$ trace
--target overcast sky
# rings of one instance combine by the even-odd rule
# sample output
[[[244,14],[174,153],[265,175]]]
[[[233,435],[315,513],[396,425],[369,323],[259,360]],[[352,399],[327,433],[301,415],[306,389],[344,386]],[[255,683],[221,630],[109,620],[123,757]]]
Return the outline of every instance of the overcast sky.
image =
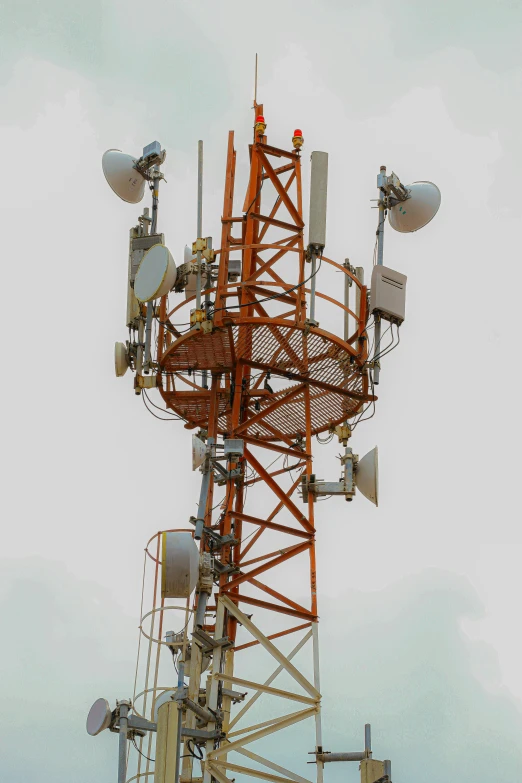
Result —
[[[375,754],[393,759],[394,783],[514,779],[522,769],[522,633],[520,627],[520,434],[517,288],[522,282],[519,262],[522,90],[522,3],[446,0],[282,2],[247,3],[230,0],[150,3],[110,0],[77,3],[4,0],[0,38],[0,144],[3,154],[4,381],[2,385],[3,537],[0,589],[2,628],[2,769],[8,783],[37,778],[44,783],[115,781],[116,743],[112,734],[93,740],[84,733],[84,716],[95,697],[125,697],[132,689],[143,548],[150,535],[164,526],[184,525],[197,500],[199,475],[187,473],[191,434],[180,424],[153,420],[133,392],[131,379],[113,377],[114,340],[124,340],[128,232],[139,210],[116,199],[102,177],[100,158],[109,146],[137,154],[156,137],[168,151],[159,224],[176,259],[196,234],[196,140],[205,141],[204,233],[219,237],[227,131],[237,130],[239,211],[247,172],[255,51],[260,57],[258,97],[263,103],[271,143],[288,146],[295,127],[303,128],[306,147],[331,153],[327,256],[371,268],[376,214],[370,209],[379,165],[385,164],[405,181],[432,179],[442,189],[442,207],[432,224],[411,237],[386,231],[385,263],[408,275],[407,315],[399,348],[383,362],[377,415],[357,430],[354,450],[361,454],[379,444],[381,501],[377,510],[361,497],[349,505],[333,498],[318,509],[318,559],[326,744],[333,750],[357,747],[365,720],[373,722]],[[316,447],[320,476],[337,475],[336,446]],[[325,276],[323,289],[335,294],[335,280]]]

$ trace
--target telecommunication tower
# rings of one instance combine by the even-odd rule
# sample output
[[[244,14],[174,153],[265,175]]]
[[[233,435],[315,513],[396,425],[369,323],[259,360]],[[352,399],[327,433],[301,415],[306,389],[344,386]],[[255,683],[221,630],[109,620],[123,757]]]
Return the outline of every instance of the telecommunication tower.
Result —
[[[179,528],[155,533],[146,546],[146,597],[140,620],[140,648],[134,696],[111,707],[104,698],[93,703],[86,726],[91,735],[108,728],[119,733],[118,781],[227,783],[236,778],[258,778],[276,783],[309,783],[293,769],[292,753],[284,765],[270,757],[270,743],[303,721],[312,724],[316,735],[312,755],[317,783],[321,783],[326,763],[358,760],[363,783],[392,780],[390,762],[373,759],[369,724],[365,728],[363,750],[330,753],[322,737],[315,509],[317,499],[339,495],[351,502],[357,490],[378,505],[377,448],[360,459],[348,445],[354,429],[375,404],[381,357],[397,344],[404,316],[406,276],[383,265],[384,218],[399,232],[415,231],[431,220],[440,206],[440,191],[430,182],[418,182],[406,187],[383,167],[378,174],[378,227],[370,289],[365,285],[363,268],[325,257],[328,153],[311,153],[309,222],[306,239],[302,193],[303,133],[296,129],[288,149],[270,146],[262,105],[255,103],[248,186],[240,213],[235,210],[236,155],[233,132],[229,132],[220,247],[202,232],[203,145],[199,141],[197,235],[177,267],[158,229],[159,190],[165,153],[157,141],[147,146],[139,160],[113,149],[104,154],[103,171],[113,190],[125,201],[139,203],[148,183],[152,193],[152,215],[147,207],[130,233],[127,318],[128,340],[115,346],[116,375],[134,372],[134,390],[150,406],[149,389],[159,393],[163,410],[182,419],[193,434],[192,466],[203,474],[197,514]],[[331,482],[317,478],[313,465],[314,435],[320,442],[335,437],[343,447],[341,477]],[[329,265],[342,275],[341,293],[321,291],[321,269]],[[257,676],[261,654],[274,665],[268,675]],[[281,652],[287,636],[293,641],[289,652]],[[384,332],[391,338],[383,349]],[[317,318],[321,306],[324,325]]]

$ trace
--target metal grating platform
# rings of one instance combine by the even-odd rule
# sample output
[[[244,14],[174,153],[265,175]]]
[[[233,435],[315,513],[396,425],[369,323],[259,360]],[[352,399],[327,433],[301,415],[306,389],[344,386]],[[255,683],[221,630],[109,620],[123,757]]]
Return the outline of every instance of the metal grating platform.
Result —
[[[160,363],[166,373],[204,369],[214,372],[233,370],[236,362],[242,360],[252,364],[257,374],[264,369],[269,369],[272,376],[289,378],[289,386],[264,397],[245,397],[249,419],[283,398],[298,384],[304,383],[310,388],[312,433],[317,434],[355,414],[360,409],[367,394],[367,379],[353,355],[353,350],[332,336],[313,329],[307,332],[293,324],[283,324],[263,319],[252,320],[209,333],[192,332],[173,343]],[[262,420],[249,427],[245,434],[264,440],[278,440],[279,433],[293,440],[304,433],[304,390],[280,407],[273,410]],[[180,392],[161,390],[166,405],[185,419],[189,426],[207,427],[211,394],[207,391]],[[219,392],[219,432],[231,432],[231,392],[224,389]],[[259,411],[254,408],[257,400]],[[352,398],[346,392],[356,395]]]

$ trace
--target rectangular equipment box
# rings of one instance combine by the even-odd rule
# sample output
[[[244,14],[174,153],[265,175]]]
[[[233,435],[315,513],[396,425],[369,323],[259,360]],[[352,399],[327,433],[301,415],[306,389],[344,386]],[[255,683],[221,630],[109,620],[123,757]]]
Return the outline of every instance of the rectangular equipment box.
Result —
[[[241,456],[244,452],[244,441],[241,439],[224,439],[224,455],[228,457],[237,456]]]
[[[161,145],[159,141],[154,141],[143,148],[143,157],[146,158],[152,155],[160,156],[161,152]]]
[[[372,272],[370,302],[370,312],[378,314],[386,320],[402,323],[405,317],[405,303],[406,285],[407,277],[400,273],[387,267],[380,265],[375,265]]]
[[[228,282],[235,282],[240,278],[241,274],[241,259],[229,259],[228,264]]]

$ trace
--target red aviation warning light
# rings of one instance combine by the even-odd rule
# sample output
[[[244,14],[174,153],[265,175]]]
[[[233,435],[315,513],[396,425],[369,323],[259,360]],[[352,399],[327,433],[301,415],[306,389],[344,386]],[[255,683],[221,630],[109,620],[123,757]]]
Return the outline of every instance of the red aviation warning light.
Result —
[[[265,119],[263,115],[257,115],[255,122],[255,132],[257,136],[263,136],[266,130],[266,126]]]
[[[302,147],[304,143],[304,139],[302,134],[302,130],[298,129],[297,129],[295,130],[294,131],[294,135],[292,139],[292,142],[295,149],[298,150]]]

